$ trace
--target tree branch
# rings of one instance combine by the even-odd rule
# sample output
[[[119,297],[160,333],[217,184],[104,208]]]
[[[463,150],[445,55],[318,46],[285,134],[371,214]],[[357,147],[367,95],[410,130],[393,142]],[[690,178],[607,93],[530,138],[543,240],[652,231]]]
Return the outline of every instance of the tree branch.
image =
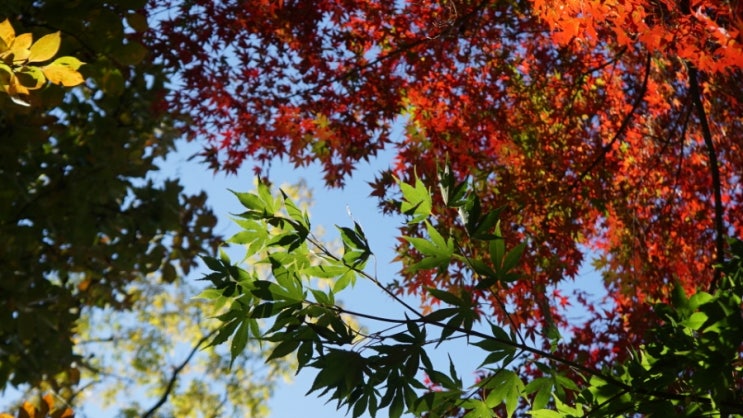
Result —
[[[211,338],[219,330],[214,330],[202,337],[195,345],[184,361],[173,370],[165,390],[161,397],[149,410],[142,415],[142,418],[151,418],[157,410],[164,405],[173,390],[179,374],[191,360],[202,344]]]
[[[725,233],[724,220],[724,209],[722,204],[720,170],[718,161],[706,113],[704,107],[698,79],[698,72],[693,64],[687,62],[687,70],[689,78],[689,89],[692,101],[697,112],[704,142],[708,155],[714,196],[715,230],[715,240],[716,252],[715,263],[721,266],[724,262],[724,237]],[[714,276],[709,288],[709,292],[714,292],[718,286],[721,275],[720,269],[715,269]]]
[[[608,153],[612,150],[614,144],[626,131],[629,127],[630,123],[643,101],[647,92],[647,88],[651,66],[651,54],[648,54],[645,66],[645,72],[642,84],[640,90],[633,103],[632,107],[623,119],[619,127],[609,142],[599,150],[599,154],[591,163],[591,164],[580,173],[571,184],[570,189],[574,189],[591,171],[597,167],[599,163],[603,161]]]
[[[379,288],[387,295],[417,316],[421,318],[425,316],[403,300],[397,295],[386,287],[375,277],[362,270],[360,270],[353,266],[344,263],[344,265],[358,274],[374,283]],[[343,262],[343,260],[331,252],[318,240],[310,234],[306,239],[321,252],[326,257],[337,262]]]
[[[497,342],[521,351],[530,353],[564,365],[577,371],[582,372],[588,375],[597,377],[627,393],[631,393],[641,396],[648,396],[671,400],[692,400],[704,404],[712,404],[711,400],[705,397],[654,390],[633,387],[612,376],[601,371],[578,363],[555,354],[519,342],[501,338],[471,329],[464,328],[460,326],[453,326],[437,321],[430,320],[425,317],[414,319],[406,319],[386,318],[348,310],[338,306],[332,308],[338,312],[382,322],[397,324],[418,323],[431,325],[439,328],[452,330],[468,337],[476,337]],[[743,404],[734,401],[730,402],[722,402],[719,404],[737,412],[743,412]]]

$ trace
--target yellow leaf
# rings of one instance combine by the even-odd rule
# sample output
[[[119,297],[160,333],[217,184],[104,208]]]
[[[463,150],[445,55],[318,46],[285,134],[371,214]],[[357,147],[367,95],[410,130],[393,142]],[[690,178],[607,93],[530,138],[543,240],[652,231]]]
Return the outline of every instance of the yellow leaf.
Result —
[[[43,400],[46,405],[47,412],[50,410],[54,409],[54,399],[50,392],[43,396]]]
[[[29,402],[25,401],[19,410],[18,415],[19,417],[23,417],[36,418],[37,413],[37,409]]]
[[[68,87],[76,86],[84,82],[82,75],[71,66],[56,64],[56,61],[42,68],[42,70],[47,79],[52,83]]]
[[[0,23],[0,40],[3,40],[4,45],[0,44],[0,52],[5,50],[9,48],[13,41],[15,37],[15,32],[13,28],[8,19],[7,19]]]
[[[74,418],[74,411],[70,408],[65,408],[60,414],[58,410],[53,416],[53,418]]]
[[[21,49],[16,51],[15,50],[11,50],[13,55],[13,63],[16,65],[23,65],[26,61],[28,58],[30,50],[26,49]]]
[[[10,50],[14,56],[14,62],[23,62],[28,58],[30,53],[29,50],[33,41],[32,33],[25,33],[16,37],[10,46]]]
[[[13,102],[19,105],[28,107],[31,104],[25,100],[21,95],[29,95],[29,90],[21,84],[15,74],[12,74],[7,85],[2,85],[3,90],[8,94]]]
[[[19,94],[28,95],[30,91],[26,87],[22,85],[15,74],[10,78],[9,85],[9,89],[8,91],[11,96],[15,96]]]
[[[61,41],[60,32],[56,32],[44,36],[31,46],[29,58],[28,57],[29,62],[40,62],[50,60],[58,52]]]

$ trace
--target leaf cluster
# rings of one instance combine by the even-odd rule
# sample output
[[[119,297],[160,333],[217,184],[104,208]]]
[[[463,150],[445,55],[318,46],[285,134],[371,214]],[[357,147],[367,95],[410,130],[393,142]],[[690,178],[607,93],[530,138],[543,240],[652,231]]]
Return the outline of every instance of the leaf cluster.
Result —
[[[19,408],[15,418],[74,418],[74,413],[72,409],[63,405],[60,407],[55,404],[54,397],[50,394],[46,394],[38,400],[38,402],[25,401]],[[0,418],[14,418],[13,415],[6,413],[0,413]]]
[[[458,181],[449,168],[439,169],[438,178],[438,188],[443,205],[442,210],[457,210],[464,234],[472,241],[485,244],[490,260],[474,259],[469,257],[467,251],[462,247],[466,243],[454,241],[456,234],[441,227],[435,228],[430,220],[435,218],[431,205],[433,198],[432,194],[423,184],[421,179],[415,177],[415,187],[400,182],[402,196],[403,208],[410,207],[408,211],[402,210],[405,215],[412,215],[409,224],[423,223],[425,227],[425,238],[403,237],[422,256],[420,260],[406,267],[406,271],[413,273],[423,270],[434,269],[444,271],[452,264],[452,260],[462,262],[478,275],[477,290],[486,290],[500,282],[507,283],[519,278],[516,268],[526,247],[526,243],[522,242],[507,250],[499,219],[502,208],[484,211],[480,198],[472,190],[472,186],[466,181]],[[414,206],[411,202],[426,202]],[[444,238],[444,233],[448,234],[449,238]]]
[[[257,193],[237,194],[247,210],[236,221],[253,232],[264,226],[265,235],[238,233],[232,242],[245,245],[250,256],[271,266],[272,280],[264,280],[224,259],[207,261],[213,272],[206,277],[216,286],[206,294],[216,304],[231,303],[230,312],[220,317],[222,324],[214,345],[231,339],[232,355],[237,355],[249,338],[276,343],[268,361],[295,353],[299,371],[307,367],[319,370],[310,390],[335,401],[355,417],[367,412],[374,416],[384,407],[391,418],[407,413],[429,417],[484,417],[527,413],[535,417],[615,416],[625,414],[692,416],[742,412],[740,349],[743,339],[743,319],[740,315],[743,244],[735,243],[731,246],[739,252],[725,268],[727,285],[713,294],[699,292],[689,297],[677,286],[672,304],[657,304],[654,309],[661,320],[651,329],[647,345],[635,348],[628,360],[597,370],[526,342],[516,327],[497,323],[479,313],[472,294],[479,289],[444,290],[430,287],[428,293],[446,305],[424,315],[397,299],[414,317],[390,318],[345,309],[336,302],[335,294],[345,287],[323,291],[310,285],[314,277],[331,277],[337,281],[346,273],[380,283],[359,268],[358,258],[370,251],[360,227],[342,228],[345,255],[334,255],[308,233],[310,220],[283,196],[283,201],[273,199],[266,185],[260,185]],[[466,259],[473,273],[484,277],[485,286],[508,286],[520,276],[513,271],[526,246],[521,243],[507,250],[499,230],[497,212],[480,213],[478,201],[467,184],[453,182],[444,172],[438,182],[446,206],[463,209],[462,226],[466,233],[488,243],[489,259],[473,262],[459,253],[459,245],[439,232],[432,221],[431,194],[418,178],[413,184],[401,183],[402,201],[413,222],[425,225],[427,238],[404,238],[425,257],[416,265],[406,267],[418,271],[445,267],[457,259]],[[428,352],[444,342],[460,337],[483,354],[480,380],[466,387],[451,358],[444,369],[431,362]],[[350,327],[341,314],[348,313],[390,326],[381,332],[365,334]],[[439,329],[439,337],[429,337],[431,329]],[[525,373],[526,365],[540,373]],[[259,320],[272,322],[263,329]]]
[[[373,281],[362,269],[371,252],[362,228],[357,223],[352,227],[338,227],[343,245],[343,253],[335,256],[312,236],[308,217],[283,192],[280,199],[274,198],[265,184],[259,184],[256,193],[235,193],[246,211],[237,216],[236,223],[243,229],[230,239],[230,243],[244,245],[252,263],[269,265],[272,280],[266,280],[231,263],[224,252],[220,258],[205,258],[211,272],[204,277],[215,286],[201,295],[219,306],[229,302],[229,310],[217,318],[223,322],[212,345],[229,341],[233,358],[244,348],[250,338],[275,343],[268,361],[296,353],[299,370],[308,367],[319,371],[310,391],[329,396],[357,416],[368,410],[374,416],[381,408],[388,408],[390,416],[397,417],[407,410],[422,413],[437,413],[465,395],[462,379],[458,377],[451,361],[449,373],[439,371],[428,356],[426,346],[447,341],[453,334],[470,332],[478,316],[470,294],[457,295],[429,288],[431,294],[452,306],[429,314],[395,321],[403,330],[364,336],[349,326],[342,315],[348,312],[336,302],[335,295],[360,276]],[[418,179],[416,186],[402,185],[403,195],[415,222],[425,222],[431,239],[407,238],[416,249],[427,256],[422,264],[412,267],[420,270],[446,266],[455,254],[452,239],[446,240],[429,221],[431,197]],[[484,364],[494,364],[514,359],[514,337],[493,324],[496,337],[486,336],[482,346],[488,348],[489,338],[501,339],[500,351],[494,350]],[[447,391],[420,395],[427,387],[420,377],[421,373]],[[511,393],[500,395],[497,391],[488,402],[492,407],[505,401],[511,406],[515,400]],[[333,283],[329,291],[311,287],[315,279],[332,279]],[[429,327],[440,328],[439,338],[428,338]],[[262,329],[261,322],[269,319],[274,322]]]
[[[84,64],[75,57],[68,56],[60,57],[46,65],[41,66],[35,65],[51,60],[57,54],[61,43],[61,34],[57,32],[45,35],[33,43],[32,33],[16,34],[9,20],[0,21],[0,89],[10,96],[14,103],[26,106],[31,105],[23,99],[33,90],[37,90],[45,86],[48,82],[66,87],[73,87],[83,83],[85,78],[77,71]]]

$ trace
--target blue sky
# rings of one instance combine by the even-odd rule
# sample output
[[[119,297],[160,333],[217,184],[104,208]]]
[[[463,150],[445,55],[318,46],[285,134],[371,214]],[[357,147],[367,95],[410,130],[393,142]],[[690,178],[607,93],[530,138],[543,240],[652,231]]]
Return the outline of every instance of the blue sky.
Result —
[[[400,266],[390,263],[394,256],[393,247],[402,218],[382,215],[377,209],[376,199],[369,197],[370,188],[366,181],[371,181],[379,170],[391,165],[393,153],[387,152],[367,163],[359,163],[357,171],[343,189],[327,189],[322,182],[322,174],[318,166],[296,169],[282,162],[274,163],[269,174],[275,185],[291,184],[304,179],[313,191],[314,203],[310,210],[310,218],[314,226],[322,225],[327,232],[326,239],[335,238],[333,225],[350,226],[354,220],[362,226],[376,256],[376,262],[371,271],[383,284],[392,281]],[[249,163],[237,175],[213,174],[204,166],[187,159],[199,150],[199,143],[181,144],[179,152],[169,157],[163,168],[163,175],[179,177],[189,192],[207,191],[210,205],[219,219],[217,232],[227,237],[237,232],[237,228],[229,219],[229,214],[242,212],[242,208],[235,197],[227,190],[248,191],[253,189],[254,176]],[[315,393],[304,397],[315,376],[313,369],[304,369],[291,384],[280,382],[270,402],[271,418],[287,418],[299,416],[324,417],[343,417],[345,410],[337,411],[334,402],[326,404],[324,399],[318,399]],[[359,279],[355,288],[345,290],[337,297],[349,308],[356,311],[397,318],[403,318],[403,312],[399,305],[368,282]],[[441,370],[448,370],[449,355],[453,360],[459,374],[466,383],[474,383],[476,367],[485,356],[478,348],[460,341],[442,345],[429,354]],[[594,272],[584,267],[576,282],[566,282],[562,287],[567,295],[571,294],[570,289],[579,288],[601,294],[600,277]],[[570,318],[582,317],[582,312],[570,312]],[[373,330],[375,325],[362,321],[362,325],[368,326]],[[410,305],[417,306],[417,301],[412,300]]]

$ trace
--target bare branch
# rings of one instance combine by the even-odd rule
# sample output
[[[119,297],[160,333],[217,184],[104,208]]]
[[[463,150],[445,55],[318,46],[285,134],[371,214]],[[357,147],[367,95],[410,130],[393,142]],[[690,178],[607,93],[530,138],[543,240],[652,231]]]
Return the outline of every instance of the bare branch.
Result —
[[[165,390],[161,397],[147,412],[142,415],[142,418],[151,418],[157,410],[167,401],[167,399],[172,392],[179,374],[191,360],[202,345],[214,335],[215,335],[218,330],[214,330],[204,336],[196,343],[191,351],[184,361],[173,370]]]

